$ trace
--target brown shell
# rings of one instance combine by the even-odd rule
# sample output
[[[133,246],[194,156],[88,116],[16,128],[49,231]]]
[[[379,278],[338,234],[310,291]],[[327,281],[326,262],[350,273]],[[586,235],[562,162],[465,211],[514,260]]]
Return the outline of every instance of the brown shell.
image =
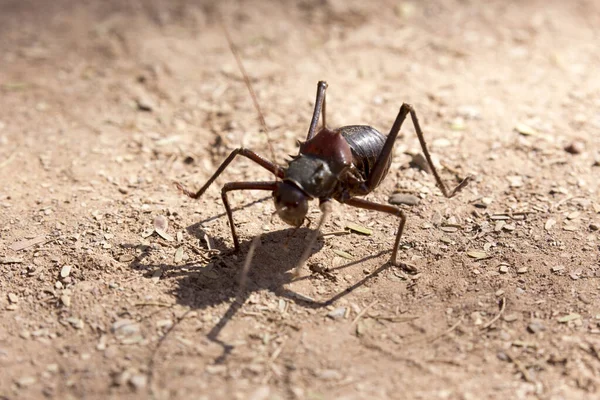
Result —
[[[348,166],[352,164],[353,158],[352,150],[350,146],[339,130],[332,131],[326,128],[323,128],[311,139],[301,144],[300,149],[300,154],[312,155],[332,162],[337,166]]]

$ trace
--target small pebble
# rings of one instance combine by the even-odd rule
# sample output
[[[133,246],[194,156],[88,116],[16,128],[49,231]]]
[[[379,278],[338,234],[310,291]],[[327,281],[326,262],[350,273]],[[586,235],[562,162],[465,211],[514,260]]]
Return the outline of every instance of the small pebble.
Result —
[[[47,365],[46,370],[47,371],[51,373],[55,373],[59,372],[59,365],[54,363]]]
[[[481,112],[479,108],[475,106],[469,105],[465,105],[458,107],[457,112],[459,115],[466,119],[476,119],[480,118],[481,114]]]
[[[494,229],[495,232],[500,232],[505,227],[506,223],[504,220],[500,220],[496,222]]]
[[[443,231],[449,233],[453,233],[458,231],[458,228],[454,226],[444,226],[440,228]]]
[[[131,385],[135,390],[139,390],[145,388],[147,384],[148,379],[146,375],[140,374],[135,374],[130,377],[129,382]]]
[[[339,371],[330,369],[320,371],[317,373],[317,377],[323,380],[332,381],[336,380],[340,380],[342,378],[342,374]]]
[[[504,321],[509,322],[513,322],[519,319],[519,315],[515,313],[511,314],[508,314],[503,317]]]
[[[528,324],[527,329],[529,332],[535,334],[545,330],[545,327],[542,322],[538,320],[535,320]]]
[[[140,98],[136,98],[136,104],[138,108],[138,110],[148,112],[152,112],[155,107],[155,106],[152,100],[147,97],[138,97]]]
[[[592,301],[586,294],[580,293],[578,296],[579,300],[586,304],[591,304],[592,302]]]
[[[591,223],[590,222],[589,229],[592,231],[596,231],[600,230],[600,224],[595,222]]]
[[[506,176],[507,180],[509,181],[510,187],[514,188],[518,188],[523,186],[523,180],[522,176]]]
[[[129,262],[134,260],[136,258],[132,255],[128,254],[124,254],[120,256],[119,257],[118,261],[121,262]]]
[[[515,292],[517,295],[521,295],[525,293],[525,290],[519,287],[518,286],[515,290]]]
[[[431,171],[428,163],[426,159],[422,153],[418,153],[414,155],[410,164],[415,167],[428,173],[431,173]]]
[[[339,307],[331,311],[327,314],[327,316],[333,319],[339,319],[343,318],[346,312],[346,307]]]
[[[390,204],[400,205],[402,204],[412,206],[419,204],[420,200],[419,198],[413,195],[400,193],[397,193],[390,196],[389,200],[388,200]]]
[[[579,140],[575,140],[566,146],[564,148],[565,151],[571,154],[578,154],[582,153],[585,149],[585,144],[583,141]]]
[[[466,126],[465,120],[461,117],[457,117],[452,121],[450,125],[450,129],[457,131],[463,130],[467,127]],[[440,145],[436,143],[434,147],[448,147],[446,146],[440,146]],[[442,139],[438,139],[438,141],[440,140]]]
[[[61,278],[66,278],[70,275],[71,269],[72,268],[70,265],[66,265],[62,267],[60,273]]]
[[[576,313],[572,313],[561,317],[560,317],[557,319],[559,323],[567,323],[571,321],[580,320],[582,316]]]
[[[35,382],[36,384],[36,378],[31,376],[26,376],[21,378],[16,382],[19,387],[24,388],[33,385]]]
[[[19,300],[18,296],[14,293],[8,293],[8,295],[7,296],[10,303],[14,304],[18,303]]]
[[[120,319],[113,323],[112,327],[112,331],[117,335],[130,336],[139,333],[140,329],[140,325],[134,321],[129,319]]]
[[[62,303],[65,307],[70,307],[71,303],[71,297],[67,295],[62,295],[60,298],[60,299]]]
[[[533,128],[526,124],[522,123],[518,123],[515,128],[515,130],[519,132],[521,134],[527,136],[536,136],[540,134]]]
[[[518,275],[519,274],[524,274],[528,272],[528,268],[526,267],[522,267],[517,270]]]
[[[81,319],[73,317],[70,317],[65,320],[65,321],[69,323],[73,328],[78,329],[83,329],[84,325],[84,323]]]
[[[478,312],[472,312],[470,316],[473,321],[474,325],[478,326],[481,325],[482,325],[483,321],[480,313]]]
[[[509,269],[508,265],[504,264],[503,264],[499,266],[499,272],[504,274],[507,273],[508,273]]]

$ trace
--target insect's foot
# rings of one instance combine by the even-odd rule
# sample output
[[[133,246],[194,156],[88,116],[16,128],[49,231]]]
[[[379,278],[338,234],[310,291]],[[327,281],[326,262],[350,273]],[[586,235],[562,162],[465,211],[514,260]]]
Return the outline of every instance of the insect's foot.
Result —
[[[196,193],[192,192],[185,188],[182,184],[178,182],[174,182],[175,186],[184,194],[189,197],[192,198],[196,199],[197,198]]]

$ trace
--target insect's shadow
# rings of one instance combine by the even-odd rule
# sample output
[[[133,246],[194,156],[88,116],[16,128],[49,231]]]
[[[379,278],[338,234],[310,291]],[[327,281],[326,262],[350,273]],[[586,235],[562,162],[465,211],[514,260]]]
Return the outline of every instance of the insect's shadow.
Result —
[[[171,292],[177,299],[177,303],[193,309],[204,309],[224,303],[230,303],[229,308],[207,334],[208,339],[222,346],[224,352],[214,361],[223,363],[234,347],[219,338],[221,332],[240,309],[253,292],[267,290],[293,301],[300,306],[310,308],[321,308],[329,305],[363,285],[390,266],[388,262],[354,284],[344,289],[325,301],[314,300],[285,288],[286,284],[291,283],[294,279],[290,271],[299,263],[307,243],[307,236],[313,233],[312,229],[303,227],[298,229],[293,228],[263,233],[260,245],[256,248],[248,274],[245,290],[239,294],[239,279],[246,256],[251,245],[251,240],[241,240],[241,251],[236,254],[218,237],[211,238],[213,248],[217,250],[212,258],[189,252],[191,261],[181,265],[151,262],[154,257],[152,247],[148,247],[130,264],[131,268],[144,271],[147,278],[155,277],[158,270],[162,279],[177,279],[177,285]],[[203,242],[205,235],[200,222],[187,227],[188,233]],[[369,259],[376,258],[390,251],[383,251],[352,262],[336,267],[334,272],[363,262]],[[319,237],[311,249],[311,255],[321,251],[324,246],[324,239]],[[312,276],[303,276],[296,280],[312,279]],[[206,249],[198,249],[200,253],[211,253]]]

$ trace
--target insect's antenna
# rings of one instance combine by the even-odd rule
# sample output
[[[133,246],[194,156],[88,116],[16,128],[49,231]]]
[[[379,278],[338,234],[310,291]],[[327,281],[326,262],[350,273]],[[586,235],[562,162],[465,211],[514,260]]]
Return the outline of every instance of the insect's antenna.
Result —
[[[266,124],[265,119],[258,101],[258,99],[242,62],[238,51],[223,20],[222,16],[219,16],[219,21],[227,39],[231,51],[235,59],[241,73],[242,73],[245,84],[251,96],[255,108],[258,114],[261,125],[267,137],[268,145],[271,154],[271,158],[275,163],[275,154],[272,145],[269,130]]]

